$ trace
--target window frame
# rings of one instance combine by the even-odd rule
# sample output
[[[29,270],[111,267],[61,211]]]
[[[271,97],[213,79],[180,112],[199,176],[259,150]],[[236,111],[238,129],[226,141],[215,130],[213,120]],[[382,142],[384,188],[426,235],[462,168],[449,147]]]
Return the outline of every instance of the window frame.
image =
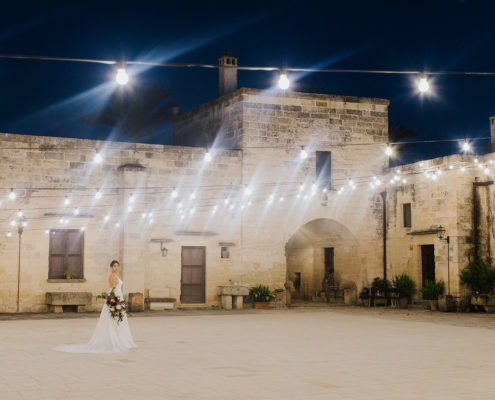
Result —
[[[411,228],[412,226],[412,204],[410,203],[403,203],[402,205],[403,223],[403,227],[406,228]],[[408,209],[408,212],[406,212],[406,209]]]
[[[69,266],[69,257],[72,255],[78,255],[80,259],[80,273],[68,280],[74,279],[75,280],[84,280],[84,232],[79,229],[51,229],[49,233],[48,265],[48,280],[66,279],[65,275],[65,271],[67,271]],[[52,241],[53,235],[59,233],[64,233],[63,244],[63,268],[64,270],[61,276],[59,275],[55,275],[54,268],[52,262],[52,256],[58,255],[62,255],[62,253],[52,253]],[[70,247],[68,242],[70,233],[77,233],[78,237],[78,243],[79,253],[69,253]]]

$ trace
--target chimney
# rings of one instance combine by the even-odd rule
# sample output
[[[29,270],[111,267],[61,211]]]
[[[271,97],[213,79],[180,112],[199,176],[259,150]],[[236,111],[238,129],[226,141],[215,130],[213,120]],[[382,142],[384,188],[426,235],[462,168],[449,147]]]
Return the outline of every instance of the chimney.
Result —
[[[237,88],[237,74],[238,58],[233,56],[232,56],[228,51],[225,55],[219,58],[219,96],[227,94],[236,90]]]
[[[491,141],[490,150],[491,152],[495,152],[495,116],[492,116],[488,119],[490,119],[490,139],[491,137],[490,143]]]

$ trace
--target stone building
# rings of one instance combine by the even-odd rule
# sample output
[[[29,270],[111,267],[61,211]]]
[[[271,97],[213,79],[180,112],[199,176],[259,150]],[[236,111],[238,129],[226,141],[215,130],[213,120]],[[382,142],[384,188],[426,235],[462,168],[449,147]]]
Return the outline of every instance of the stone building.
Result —
[[[419,283],[429,274],[447,280],[449,270],[451,292],[459,293],[458,271],[474,248],[484,254],[492,254],[491,202],[493,186],[470,156],[454,156],[401,167],[389,169],[385,150],[388,139],[388,100],[270,90],[237,89],[237,58],[228,55],[220,59],[221,97],[179,116],[174,125],[174,146],[168,146],[5,134],[0,134],[0,176],[2,195],[0,219],[5,234],[0,241],[0,312],[47,311],[46,293],[68,292],[97,294],[106,289],[111,259],[121,260],[125,292],[151,297],[156,293],[176,299],[178,307],[219,305],[218,287],[232,282],[249,286],[260,283],[278,289],[290,284],[294,296],[309,299],[321,290],[321,280],[332,271],[340,287],[362,287],[384,273],[384,216],[382,192],[386,192],[386,272],[389,277],[406,270]],[[479,158],[478,164],[488,167],[489,155]],[[101,306],[93,300],[85,309],[96,310]],[[447,262],[446,236],[449,240],[450,263]],[[411,218],[404,227],[405,215]]]

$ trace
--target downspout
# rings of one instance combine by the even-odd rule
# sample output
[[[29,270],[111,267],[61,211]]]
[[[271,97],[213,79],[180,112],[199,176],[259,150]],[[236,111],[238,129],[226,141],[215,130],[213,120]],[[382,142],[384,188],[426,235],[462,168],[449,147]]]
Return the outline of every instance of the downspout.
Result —
[[[385,281],[387,278],[387,224],[386,203],[387,193],[387,191],[380,192],[382,198],[383,214],[383,269],[383,277]]]

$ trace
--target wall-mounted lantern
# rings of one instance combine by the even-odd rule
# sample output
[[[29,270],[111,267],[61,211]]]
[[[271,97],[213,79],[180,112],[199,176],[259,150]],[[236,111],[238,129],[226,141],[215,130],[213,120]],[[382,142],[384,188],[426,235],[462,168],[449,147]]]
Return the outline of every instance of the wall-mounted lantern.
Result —
[[[168,253],[168,248],[165,247],[165,243],[173,242],[172,241],[172,239],[160,238],[156,239],[151,239],[151,242],[160,243],[160,249],[162,257],[166,257]]]

